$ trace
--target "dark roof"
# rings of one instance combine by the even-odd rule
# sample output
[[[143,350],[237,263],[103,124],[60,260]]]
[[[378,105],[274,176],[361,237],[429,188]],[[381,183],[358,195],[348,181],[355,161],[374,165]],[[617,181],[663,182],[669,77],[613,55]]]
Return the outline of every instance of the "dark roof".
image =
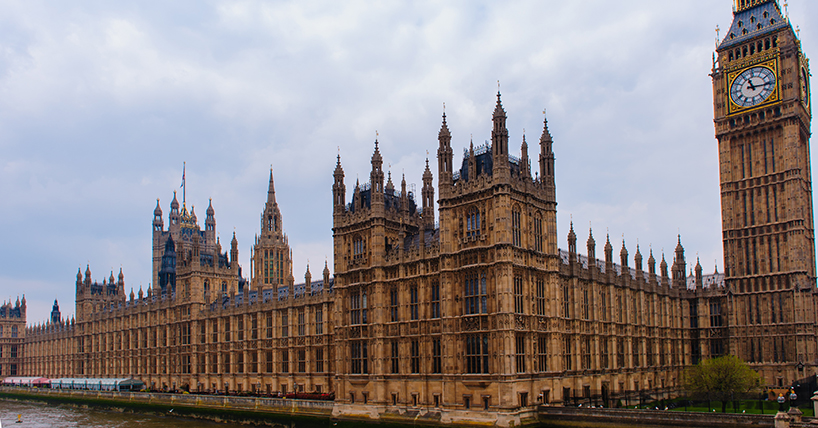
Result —
[[[776,1],[769,1],[736,13],[735,12],[733,22],[723,41],[718,48],[719,50],[739,44],[756,37],[776,31],[789,26],[789,22],[782,15],[779,7]]]

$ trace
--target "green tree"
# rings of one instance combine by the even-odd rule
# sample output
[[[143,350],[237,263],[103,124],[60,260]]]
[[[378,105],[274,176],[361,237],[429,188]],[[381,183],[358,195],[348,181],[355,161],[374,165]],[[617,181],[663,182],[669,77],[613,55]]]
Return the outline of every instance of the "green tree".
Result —
[[[758,373],[749,367],[747,363],[732,354],[719,357],[702,360],[698,364],[687,369],[684,378],[685,389],[692,394],[722,402],[722,413],[726,412],[726,403],[738,396],[750,392],[759,387],[761,379]]]

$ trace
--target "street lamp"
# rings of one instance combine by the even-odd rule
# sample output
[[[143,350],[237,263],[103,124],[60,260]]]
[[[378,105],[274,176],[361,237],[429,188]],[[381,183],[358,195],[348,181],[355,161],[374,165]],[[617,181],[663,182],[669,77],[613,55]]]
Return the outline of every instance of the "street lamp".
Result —
[[[790,402],[790,408],[792,408],[796,399],[797,399],[797,395],[794,391],[794,389],[791,389],[791,392],[789,396]]]
[[[785,399],[782,393],[780,393],[777,399],[777,401],[779,404],[779,411],[782,412],[784,411],[784,405]]]

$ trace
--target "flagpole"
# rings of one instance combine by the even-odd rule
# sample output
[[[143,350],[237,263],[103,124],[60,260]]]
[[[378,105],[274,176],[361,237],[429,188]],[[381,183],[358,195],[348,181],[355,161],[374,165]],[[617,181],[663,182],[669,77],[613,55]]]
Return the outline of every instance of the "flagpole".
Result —
[[[183,162],[183,175],[182,179],[183,197],[183,206],[186,206],[186,191],[185,174],[186,162]]]

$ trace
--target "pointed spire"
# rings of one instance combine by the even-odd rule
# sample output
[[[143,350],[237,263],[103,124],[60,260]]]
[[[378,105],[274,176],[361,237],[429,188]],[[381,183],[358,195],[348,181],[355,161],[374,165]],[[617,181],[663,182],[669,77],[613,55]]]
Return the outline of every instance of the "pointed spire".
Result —
[[[174,189],[173,194],[174,194],[173,199],[171,203],[171,210],[174,211],[178,211],[179,207],[179,204],[177,198],[176,192]]]
[[[206,212],[207,217],[212,217],[214,216],[215,212],[212,206],[212,198],[209,198],[209,204],[207,209]]]
[[[451,138],[451,134],[449,129],[447,125],[447,119],[445,111],[445,102],[444,105],[444,111],[442,117],[442,124],[439,133],[439,139],[442,143],[443,140],[447,138],[449,139]]]
[[[161,218],[163,213],[160,207],[160,201],[158,197],[157,199],[157,203],[154,212],[155,217]]]
[[[389,192],[394,192],[394,190],[395,188],[391,178],[391,171],[392,170],[388,171],[388,177],[386,186],[386,190]]]
[[[426,164],[424,172],[422,176],[424,183],[427,179],[431,180],[432,178],[432,174],[430,170],[429,160],[428,155],[426,159]]]
[[[523,137],[521,146],[520,169],[521,176],[525,178],[531,178],[531,173],[529,163],[528,147],[525,136],[525,131],[523,131]]]
[[[621,264],[623,268],[628,266],[628,251],[627,251],[624,237],[623,236],[621,250],[620,252]]]
[[[506,114],[504,109],[502,105],[501,96],[501,94],[499,88],[499,80],[498,82],[498,86],[497,99],[495,109],[493,115],[495,118],[506,117]]]
[[[551,151],[551,147],[553,142],[552,137],[548,128],[548,123],[545,109],[543,112],[543,131],[540,139],[540,143],[541,147],[547,148],[549,153]]]
[[[267,201],[270,206],[276,204],[275,192],[275,188],[273,174],[273,170],[271,165],[270,172],[269,182],[268,189],[268,199]]]

